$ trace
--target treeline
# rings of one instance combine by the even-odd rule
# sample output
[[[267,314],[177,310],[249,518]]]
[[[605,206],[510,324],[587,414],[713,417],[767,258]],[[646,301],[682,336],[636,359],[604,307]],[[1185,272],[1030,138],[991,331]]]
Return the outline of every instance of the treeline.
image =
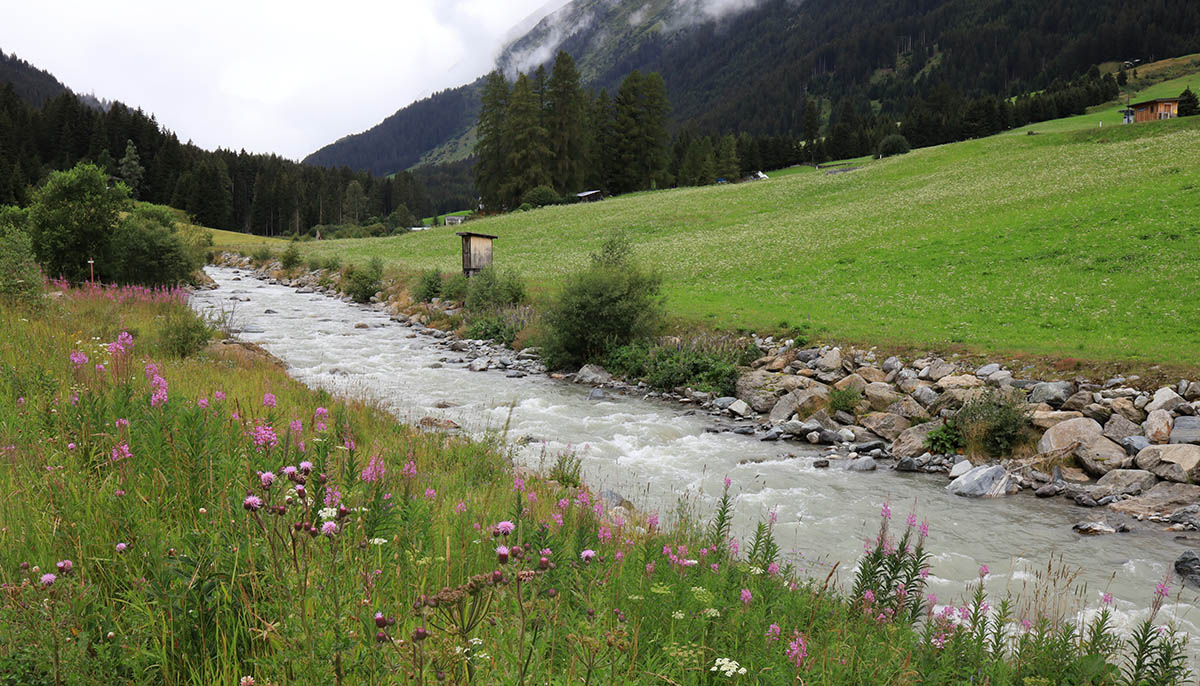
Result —
[[[70,91],[52,97],[38,108],[20,97],[10,83],[0,86],[0,204],[28,204],[31,191],[53,171],[71,168],[79,161],[93,162],[113,178],[124,181],[136,199],[179,208],[191,214],[198,223],[211,227],[265,235],[300,234],[317,225],[359,223],[400,213],[404,217],[429,215],[433,208],[423,185],[411,174],[403,171],[385,179],[344,168],[326,168],[303,165],[275,156],[220,149],[211,152],[181,141],[151,116],[116,102],[104,110],[88,106]]]
[[[664,81],[658,74],[629,73],[612,99],[604,89],[594,96],[583,90],[574,60],[567,52],[559,51],[548,77],[543,67],[531,75],[521,73],[511,85],[499,71],[489,75],[483,89],[478,126],[475,178],[485,210],[515,209],[525,203],[528,194],[567,196],[589,188],[618,194],[670,184],[667,171],[669,135],[666,127],[669,110]]]

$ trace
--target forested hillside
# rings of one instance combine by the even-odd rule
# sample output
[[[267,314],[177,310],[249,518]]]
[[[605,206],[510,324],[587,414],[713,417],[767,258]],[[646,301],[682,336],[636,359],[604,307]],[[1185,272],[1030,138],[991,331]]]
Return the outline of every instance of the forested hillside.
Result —
[[[10,83],[17,97],[36,106],[40,105],[52,97],[69,92],[69,89],[48,72],[37,68],[13,54],[9,55],[0,50],[0,84]]]
[[[192,214],[198,223],[211,227],[268,235],[289,234],[323,224],[364,223],[369,219],[393,216],[405,223],[433,211],[424,187],[407,171],[383,180],[345,167],[329,168],[303,165],[275,156],[225,150],[206,151],[190,143],[184,143],[145,113],[115,102],[103,109],[90,106],[65,89],[38,108],[19,96],[14,85],[0,81],[0,204],[27,204],[31,188],[37,186],[51,171],[70,168],[78,161],[94,161],[113,178],[127,182],[137,199],[178,207]]]
[[[665,80],[675,128],[692,123],[699,132],[800,136],[804,133],[805,99],[821,99],[820,124],[824,132],[843,105],[859,117],[883,113],[899,120],[918,101],[961,102],[987,95],[1002,98],[1037,91],[1082,75],[1094,64],[1117,59],[1153,59],[1200,51],[1200,4],[1186,0],[865,0],[849,3],[832,0],[763,0],[716,17],[696,11],[697,4],[680,0],[576,0],[548,17],[506,49],[498,62],[509,77],[547,65],[560,47],[575,57],[587,88],[613,90],[632,69],[659,72]],[[480,81],[470,86],[446,91],[401,110],[371,130],[327,146],[305,161],[389,173],[416,163],[428,151],[470,130],[477,112]]]

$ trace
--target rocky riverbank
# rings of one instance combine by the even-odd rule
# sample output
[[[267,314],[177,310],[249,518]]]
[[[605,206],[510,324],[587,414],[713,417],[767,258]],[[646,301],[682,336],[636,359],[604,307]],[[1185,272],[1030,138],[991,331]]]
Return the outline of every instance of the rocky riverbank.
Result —
[[[823,451],[813,466],[869,471],[881,468],[946,475],[950,492],[967,497],[1004,497],[1025,491],[1040,497],[1064,497],[1086,510],[1076,528],[1081,534],[1116,533],[1136,522],[1173,532],[1200,530],[1200,422],[1200,381],[1183,380],[1171,387],[1139,389],[1136,378],[1038,380],[994,362],[970,369],[938,357],[878,360],[875,351],[828,346],[803,348],[790,341],[753,338],[762,354],[738,379],[734,396],[721,397],[684,388],[665,392],[617,379],[595,365],[554,377],[594,386],[594,399],[613,392],[682,403],[714,418],[709,432],[729,431]],[[937,454],[929,449],[929,435],[953,419],[963,405],[986,394],[990,388],[1020,397],[1027,406],[1030,428],[1037,432],[1036,453],[1026,458],[977,463],[957,454]],[[454,303],[412,306],[380,292],[370,306],[387,312],[392,319],[436,340],[448,353],[437,364],[460,364],[479,372],[493,370],[514,377],[545,372],[533,348],[516,352],[481,341],[457,339],[451,332],[425,326],[432,318],[457,314]],[[270,265],[252,272],[253,276],[306,291],[345,298],[320,270],[286,278]],[[849,391],[859,397],[856,406],[838,411],[831,409],[833,393]],[[219,257],[222,265],[254,270],[247,257],[226,253]]]

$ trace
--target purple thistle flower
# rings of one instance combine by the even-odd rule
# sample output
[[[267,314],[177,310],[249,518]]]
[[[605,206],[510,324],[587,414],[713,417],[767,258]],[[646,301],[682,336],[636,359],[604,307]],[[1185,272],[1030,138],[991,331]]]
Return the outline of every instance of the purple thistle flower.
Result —
[[[124,553],[127,549],[127,544],[123,542],[116,543],[115,549],[117,553]]]
[[[57,579],[56,575],[52,573],[45,573],[40,578],[40,582],[43,586],[48,587],[52,586]]]
[[[510,551],[508,547],[504,545],[499,545],[496,549],[498,563],[501,565],[507,564]]]
[[[263,504],[262,499],[254,495],[248,495],[243,501],[243,507],[248,511],[254,512],[262,508]]]
[[[586,563],[590,562],[596,556],[596,552],[590,549],[586,549],[580,553],[580,557],[583,562]]]
[[[67,558],[56,563],[56,566],[60,574],[69,575],[73,570],[73,562]]]
[[[338,530],[338,525],[333,521],[327,521],[322,525],[321,530],[321,534],[328,537],[332,537]]]
[[[259,476],[261,486],[265,489],[270,488],[276,479],[276,475],[271,472],[262,472]]]
[[[311,473],[313,466],[310,461],[301,461],[299,464],[299,469],[302,473],[307,474]]]
[[[512,521],[505,520],[500,522],[495,526],[495,530],[501,535],[507,536],[515,530],[515,526]]]

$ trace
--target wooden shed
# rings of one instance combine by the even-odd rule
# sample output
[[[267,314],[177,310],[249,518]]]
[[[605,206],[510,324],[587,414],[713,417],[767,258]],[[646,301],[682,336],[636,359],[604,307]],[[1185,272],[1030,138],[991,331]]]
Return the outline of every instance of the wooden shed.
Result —
[[[493,252],[492,243],[498,236],[469,232],[459,232],[455,235],[462,236],[462,255],[463,273],[469,277],[477,273],[483,268],[492,264],[493,258]]]
[[[582,192],[575,194],[579,202],[595,202],[604,199],[603,191],[599,190],[591,190]]]
[[[460,225],[464,223],[465,217],[458,215],[446,215],[444,219],[446,226]]]
[[[1132,104],[1128,107],[1134,110],[1134,121],[1142,122],[1174,118],[1178,116],[1178,98],[1160,98]]]

